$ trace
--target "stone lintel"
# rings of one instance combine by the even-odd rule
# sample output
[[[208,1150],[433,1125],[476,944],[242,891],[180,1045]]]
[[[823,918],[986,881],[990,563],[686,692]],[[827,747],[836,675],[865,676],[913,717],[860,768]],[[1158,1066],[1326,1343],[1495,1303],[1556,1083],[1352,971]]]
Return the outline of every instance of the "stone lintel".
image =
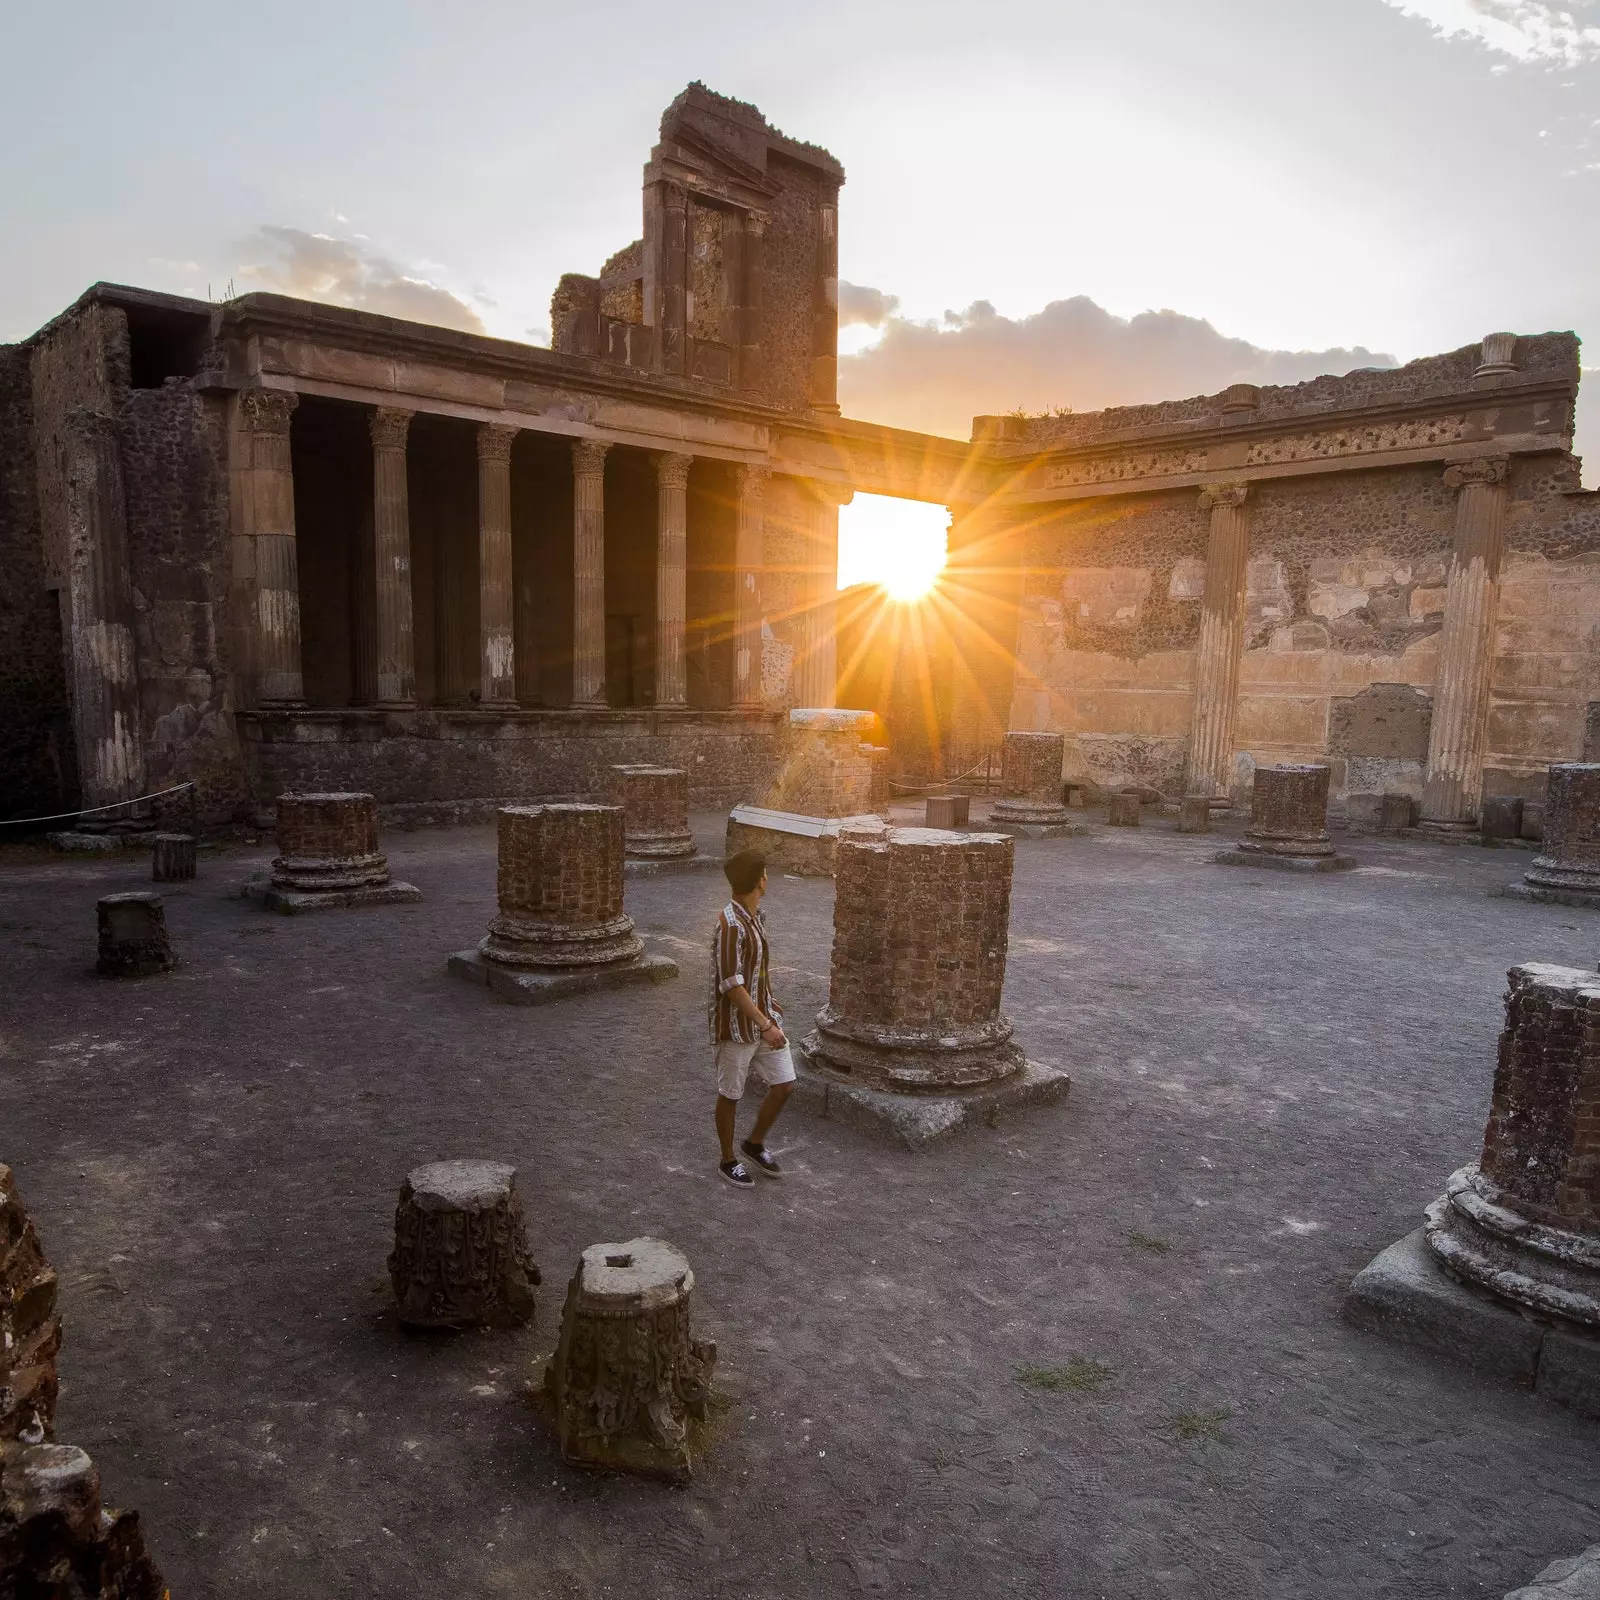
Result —
[[[514,1004],[541,1005],[579,994],[646,983],[668,982],[679,974],[677,963],[668,957],[647,951],[629,960],[601,966],[545,971],[508,967],[485,959],[476,948],[452,953],[446,966],[452,976],[488,988],[497,998]]]

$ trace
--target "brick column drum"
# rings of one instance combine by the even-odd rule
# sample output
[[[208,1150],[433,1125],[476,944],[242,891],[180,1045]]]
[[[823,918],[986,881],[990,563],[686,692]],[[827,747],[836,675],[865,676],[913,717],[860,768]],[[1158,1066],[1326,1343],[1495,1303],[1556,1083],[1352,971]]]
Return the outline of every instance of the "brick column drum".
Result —
[[[288,793],[277,797],[277,856],[273,862],[269,885],[252,885],[250,890],[272,910],[291,912],[329,907],[413,902],[421,898],[417,889],[392,880],[386,858],[379,850],[376,800],[370,793]]]
[[[545,1369],[540,1399],[555,1429],[564,1460],[681,1481],[688,1477],[700,1442],[694,1425],[705,1420],[716,1353],[716,1344],[694,1339],[690,1324],[695,1277],[684,1254],[663,1240],[643,1236],[619,1243],[601,1243],[585,1249],[567,1291],[558,1346]]]
[[[1338,855],[1325,827],[1331,770],[1322,764],[1280,764],[1257,767],[1252,791],[1250,827],[1237,846],[1220,852],[1212,859],[1223,864],[1265,865],[1326,872],[1355,866],[1354,858]]]
[[[1541,848],[1521,883],[1510,891],[1523,898],[1600,908],[1600,763],[1560,763],[1549,767],[1543,812]]]
[[[697,848],[689,828],[687,771],[681,769],[638,765],[613,767],[615,797],[624,810],[624,852],[629,859],[652,860],[694,857]]]
[[[1002,765],[1003,798],[995,803],[991,817],[996,825],[1054,826],[1071,820],[1061,798],[1065,740],[1061,734],[1045,732],[1007,731],[1004,741]]]

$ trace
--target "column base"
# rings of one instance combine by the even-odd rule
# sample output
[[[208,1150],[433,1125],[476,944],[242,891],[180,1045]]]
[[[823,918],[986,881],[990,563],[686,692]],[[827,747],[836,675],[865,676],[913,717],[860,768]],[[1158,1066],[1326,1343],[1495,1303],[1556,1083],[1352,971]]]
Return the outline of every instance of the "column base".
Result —
[[[572,968],[563,970],[509,968],[485,958],[477,948],[450,954],[446,966],[450,975],[489,989],[498,999],[519,1005],[540,1005],[572,996],[601,990],[670,981],[678,975],[678,966],[671,958],[645,951],[631,959],[602,966]]]
[[[1534,903],[1557,904],[1578,908],[1600,910],[1600,892],[1560,886],[1550,886],[1524,881],[1489,891],[1491,898],[1513,898]]]
[[[265,879],[256,879],[246,884],[240,892],[242,897],[253,901],[268,910],[287,915],[320,910],[418,903],[422,898],[420,890],[406,883],[392,880],[380,885],[322,890],[300,890],[278,886]]]
[[[1337,855],[1297,856],[1248,850],[1242,845],[1214,853],[1212,861],[1216,864],[1259,867],[1304,873],[1328,873],[1353,869],[1359,864],[1354,857]]]

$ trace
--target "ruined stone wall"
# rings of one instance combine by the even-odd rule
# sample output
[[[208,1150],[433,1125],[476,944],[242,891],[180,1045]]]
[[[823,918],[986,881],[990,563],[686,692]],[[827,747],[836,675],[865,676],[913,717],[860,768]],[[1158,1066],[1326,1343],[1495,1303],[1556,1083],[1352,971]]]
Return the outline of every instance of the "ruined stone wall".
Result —
[[[625,763],[678,767],[688,772],[690,806],[724,808],[764,791],[779,768],[786,731],[774,716],[651,717],[530,715],[502,718],[471,713],[423,712],[400,716],[356,711],[308,716],[246,713],[240,719],[258,809],[286,790],[372,792],[389,820],[428,822],[483,820],[502,805],[585,799],[607,800],[614,782],[613,766]]]
[[[820,240],[820,212],[824,198],[822,178],[812,169],[774,154],[769,158],[768,175],[784,187],[772,203],[763,256],[762,355],[762,398],[769,403],[791,409],[807,408],[811,370],[813,323]]]
[[[174,379],[159,389],[129,389],[117,412],[117,434],[122,455],[146,771],[152,791],[193,779],[197,784],[201,816],[212,821],[227,820],[245,808],[247,791],[233,713],[232,632],[227,623],[231,567],[224,402],[196,394],[185,381]]]
[[[23,346],[0,346],[0,818],[55,813],[75,803],[76,772],[57,595],[47,589],[33,440],[33,410],[29,352]]]

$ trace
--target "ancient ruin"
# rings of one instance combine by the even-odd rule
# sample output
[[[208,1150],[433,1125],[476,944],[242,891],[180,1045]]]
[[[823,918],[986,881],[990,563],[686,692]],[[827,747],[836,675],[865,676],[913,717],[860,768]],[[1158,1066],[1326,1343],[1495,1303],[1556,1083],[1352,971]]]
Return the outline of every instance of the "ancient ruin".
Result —
[[[453,974],[489,987],[499,998],[534,1005],[592,989],[666,980],[677,975],[676,962],[645,950],[624,907],[624,818],[621,806],[556,804],[502,808],[499,816],[497,891],[499,911],[478,949],[452,954],[447,965]]]
[[[171,970],[178,964],[166,926],[164,904],[160,895],[150,891],[127,891],[101,897],[97,903],[98,953],[96,970],[105,977],[134,978],[150,976]]]
[[[1190,834],[1211,832],[1211,808],[1210,797],[1202,796],[1185,796],[1180,800],[1177,832]]]
[[[921,1146],[978,1117],[1059,1098],[1069,1087],[1065,1073],[1026,1059],[1000,1006],[1006,966],[1014,842],[1005,834],[877,826],[847,827],[839,834],[829,999],[802,1047],[807,1066],[799,1090],[827,1114],[861,1118],[886,1127],[909,1145]]]
[[[964,795],[928,796],[925,802],[924,826],[936,829],[951,830],[968,826],[970,822],[970,796]]]
[[[159,882],[173,882],[192,881],[197,875],[197,839],[191,834],[159,832],[151,835],[152,873],[153,880]]]
[[[1235,847],[1219,852],[1213,859],[1221,864],[1267,866],[1291,870],[1324,872],[1353,868],[1355,859],[1337,854],[1327,830],[1327,800],[1331,773],[1324,764],[1282,764],[1257,769],[1252,790],[1250,827]]]
[[[568,1288],[558,1346],[545,1371],[542,1394],[553,1415],[562,1457],[569,1462],[683,1481],[689,1477],[698,1448],[694,1425],[705,1423],[717,1350],[714,1343],[693,1338],[690,1313],[695,1277],[684,1254],[662,1240],[643,1236],[618,1244],[598,1244],[585,1249]]]
[[[46,1442],[53,1438],[58,1385],[56,1361],[63,1333],[56,1311],[57,1275],[44,1256],[35,1227],[23,1203],[10,1168],[0,1163],[0,1441]]]
[[[506,1327],[530,1323],[535,1309],[534,1287],[542,1280],[530,1255],[514,1167],[483,1160],[450,1160],[417,1167],[407,1176],[397,1200],[393,1248],[387,1263],[400,1322],[413,1326],[439,1328]]]
[[[688,775],[682,769],[641,765],[620,765],[613,769],[616,779],[614,797],[624,810],[624,846],[627,859],[639,861],[669,861],[695,857],[696,847],[688,819]]]
[[[393,880],[378,843],[377,801],[371,793],[284,793],[277,798],[277,858],[273,861],[270,882],[248,884],[247,893],[271,910],[288,914],[321,909],[415,903],[422,898],[415,886]]]
[[[1600,1193],[1594,1178],[1600,1167],[1600,975],[1590,971],[1531,962],[1511,969],[1491,1105],[1481,1157],[1451,1175],[1444,1194],[1426,1209],[1424,1227],[1381,1254],[1352,1283],[1345,1314],[1357,1323],[1535,1386],[1539,1392],[1600,1417]]]
[[[1073,823],[1063,802],[1063,778],[1064,740],[1060,734],[1011,730],[1005,733],[1001,782],[1003,795],[992,808],[991,824],[995,829],[1036,838],[1055,837],[1083,830],[1081,824]]]
[[[1525,899],[1600,909],[1600,763],[1555,763],[1549,770],[1542,815],[1542,844],[1522,883],[1512,885],[1504,892]]]
[[[1119,827],[1137,827],[1141,825],[1143,801],[1137,792],[1121,791],[1108,796],[1108,826]]]

